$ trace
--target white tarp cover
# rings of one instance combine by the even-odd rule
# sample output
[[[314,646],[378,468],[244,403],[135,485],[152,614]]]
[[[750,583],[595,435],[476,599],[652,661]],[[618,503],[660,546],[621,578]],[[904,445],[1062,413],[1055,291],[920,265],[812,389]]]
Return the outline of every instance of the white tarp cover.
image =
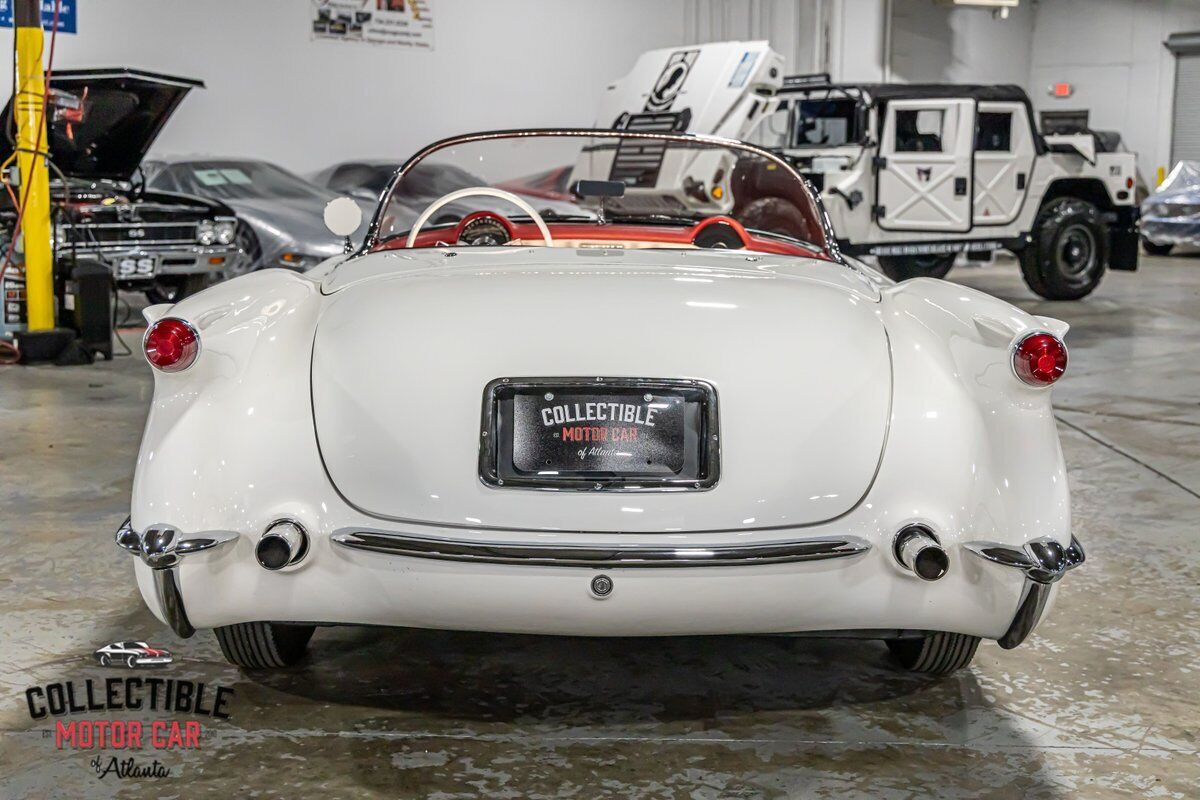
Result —
[[[1143,201],[1141,207],[1140,226],[1142,237],[1155,244],[1183,244],[1200,246],[1200,161],[1179,161],[1156,192]]]

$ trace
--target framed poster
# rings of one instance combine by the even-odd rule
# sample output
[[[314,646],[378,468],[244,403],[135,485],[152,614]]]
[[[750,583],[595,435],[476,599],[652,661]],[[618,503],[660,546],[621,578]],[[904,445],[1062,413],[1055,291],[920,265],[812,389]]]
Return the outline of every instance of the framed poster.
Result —
[[[314,38],[382,44],[429,49],[433,48],[433,18],[431,8],[434,0],[314,0],[312,7],[312,34]]]

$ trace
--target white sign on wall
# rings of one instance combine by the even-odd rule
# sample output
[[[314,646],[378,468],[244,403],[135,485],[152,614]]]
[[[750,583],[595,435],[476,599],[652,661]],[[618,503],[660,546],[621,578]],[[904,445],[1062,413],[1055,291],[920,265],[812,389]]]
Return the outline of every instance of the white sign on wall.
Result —
[[[314,0],[312,6],[312,35],[316,39],[363,42],[429,49],[433,48],[433,19],[431,11],[433,0]]]

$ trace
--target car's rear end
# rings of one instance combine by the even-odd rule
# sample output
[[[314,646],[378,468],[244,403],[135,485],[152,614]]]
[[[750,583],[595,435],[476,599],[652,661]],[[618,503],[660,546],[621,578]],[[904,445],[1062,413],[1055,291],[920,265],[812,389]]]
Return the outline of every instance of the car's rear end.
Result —
[[[673,245],[682,222],[653,223],[658,247],[632,247],[579,239],[569,246],[391,248],[377,235],[377,247],[310,277],[268,270],[219,286],[170,310],[152,308],[147,347],[156,371],[156,392],[135,480],[132,518],[118,542],[138,554],[138,580],[150,608],[182,634],[213,626],[237,663],[269,665],[302,650],[312,624],[365,624],[572,635],[642,635],[845,632],[903,643],[937,641],[908,660],[949,669],[974,653],[974,636],[1018,644],[1046,610],[1054,581],[1083,558],[1071,537],[1067,486],[1047,390],[1065,366],[1061,323],[1034,318],[982,294],[931,280],[891,286],[809,241],[809,256]],[[548,220],[555,237],[579,228]]]

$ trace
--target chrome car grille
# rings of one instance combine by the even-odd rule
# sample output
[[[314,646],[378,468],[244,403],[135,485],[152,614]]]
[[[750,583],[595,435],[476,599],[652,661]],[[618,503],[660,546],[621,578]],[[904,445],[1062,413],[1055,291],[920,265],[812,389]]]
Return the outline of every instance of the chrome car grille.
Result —
[[[64,224],[59,227],[65,236],[65,242],[59,247],[77,247],[89,249],[127,249],[134,247],[173,245],[196,245],[197,222],[167,222],[96,222]]]

